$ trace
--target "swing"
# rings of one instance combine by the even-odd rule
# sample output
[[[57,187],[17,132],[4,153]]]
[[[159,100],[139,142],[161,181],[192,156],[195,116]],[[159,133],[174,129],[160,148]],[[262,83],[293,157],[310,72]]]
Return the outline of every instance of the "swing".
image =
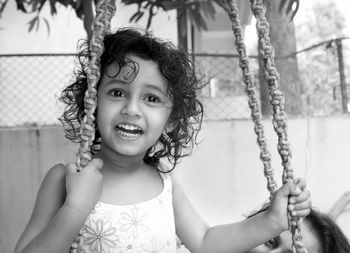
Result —
[[[91,159],[91,149],[92,143],[95,137],[95,119],[94,114],[97,102],[97,92],[96,88],[100,75],[100,57],[103,52],[103,41],[104,35],[108,33],[110,29],[110,23],[116,9],[115,4],[115,0],[101,0],[97,2],[96,11],[96,15],[92,26],[93,34],[90,43],[90,59],[87,72],[88,78],[88,85],[84,99],[84,115],[80,130],[81,134],[81,139],[77,157],[77,167],[79,172]],[[284,97],[278,86],[279,74],[274,63],[274,50],[270,42],[269,33],[269,24],[266,19],[265,14],[265,8],[261,0],[250,0],[251,10],[257,21],[256,25],[259,41],[259,48],[261,56],[264,62],[265,76],[269,90],[270,97],[270,101],[273,111],[273,125],[278,137],[278,143],[277,148],[282,160],[283,170],[283,174],[282,178],[283,184],[289,179],[293,179],[293,170],[291,167],[291,152],[287,137],[286,126],[286,120],[287,116],[284,110]],[[237,4],[235,0],[224,0],[220,6],[225,9],[232,23],[232,28],[235,39],[235,46],[239,55],[239,61],[248,97],[248,103],[251,110],[251,116],[254,123],[254,130],[257,136],[257,142],[260,149],[260,155],[264,168],[264,174],[267,180],[267,188],[270,193],[270,200],[277,187],[271,166],[271,155],[267,148],[260,108],[257,97],[256,87],[254,82],[254,78],[249,66],[249,62],[243,40],[243,34],[239,19],[239,14]],[[292,235],[293,248],[298,253],[306,252],[304,247],[296,246],[295,242],[302,240],[300,229],[300,219],[294,218],[289,214],[290,224]],[[81,233],[73,243],[70,250],[71,253],[76,253],[78,249]]]
[[[287,136],[287,126],[286,122],[287,116],[284,110],[284,103],[285,99],[283,94],[279,89],[279,74],[275,66],[274,59],[274,50],[271,44],[269,36],[269,24],[266,19],[265,14],[265,7],[262,0],[250,0],[251,10],[257,21],[256,27],[259,41],[259,51],[264,63],[265,75],[269,91],[270,101],[273,111],[273,126],[278,138],[278,143],[277,148],[281,158],[283,167],[282,181],[284,185],[288,179],[293,179],[293,170],[291,167],[291,151]],[[239,61],[249,101],[248,103],[251,110],[251,116],[254,123],[254,129],[257,136],[257,142],[260,149],[260,157],[264,166],[264,174],[267,180],[267,187],[270,193],[270,201],[277,187],[271,166],[271,155],[267,149],[266,140],[264,133],[260,108],[257,97],[256,88],[253,75],[250,70],[249,65],[249,61],[246,53],[246,49],[243,40],[242,30],[239,19],[239,11],[235,0],[226,0],[222,6],[226,11],[232,23],[232,28],[235,39],[235,46],[239,55]],[[297,246],[296,242],[302,240],[302,236],[300,232],[300,225],[301,219],[292,217],[288,211],[292,235],[292,247],[298,253],[307,252],[303,247]]]

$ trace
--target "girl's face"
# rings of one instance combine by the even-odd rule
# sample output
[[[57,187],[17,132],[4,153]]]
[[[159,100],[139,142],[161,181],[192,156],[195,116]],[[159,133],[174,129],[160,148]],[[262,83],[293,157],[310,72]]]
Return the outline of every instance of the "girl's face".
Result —
[[[294,253],[291,249],[292,240],[292,236],[290,232],[286,231],[269,241],[257,247],[246,252],[247,253]],[[314,233],[311,229],[307,221],[304,221],[301,226],[303,239],[302,240],[308,253],[318,253],[320,249],[319,246],[318,240]]]
[[[150,60],[145,60],[130,54],[128,58],[137,63],[138,70],[137,74],[134,78],[127,80],[128,76],[131,71],[131,63],[124,66],[118,76],[114,75],[119,72],[117,64],[112,64],[107,67],[105,72],[102,77],[98,90],[97,121],[98,128],[102,138],[101,149],[107,148],[125,156],[135,156],[140,155],[143,157],[146,151],[155,144],[168,125],[169,118],[172,110],[172,103],[168,97],[168,88],[167,81],[160,72],[157,64]]]

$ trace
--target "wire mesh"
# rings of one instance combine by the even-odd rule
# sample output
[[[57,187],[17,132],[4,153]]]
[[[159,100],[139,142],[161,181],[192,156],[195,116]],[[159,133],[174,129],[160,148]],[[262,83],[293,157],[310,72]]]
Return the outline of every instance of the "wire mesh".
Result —
[[[0,59],[0,127],[30,126],[45,125],[54,125],[59,123],[57,119],[60,113],[59,108],[58,97],[62,89],[68,82],[72,74],[74,63],[74,55],[1,55]]]
[[[63,88],[72,81],[76,54],[38,54],[36,55],[0,55],[0,127],[23,127],[56,125],[60,124],[57,118],[61,115],[63,108],[58,98]],[[202,90],[201,99],[204,105],[204,120],[229,120],[250,118],[250,111],[237,56],[233,54],[197,54],[193,56],[196,68],[204,75],[208,83]],[[339,77],[339,70],[337,62],[337,54],[330,48],[319,47],[310,51],[297,54],[301,79],[303,83],[303,113],[312,116],[325,116],[343,113],[341,104],[342,100]],[[250,57],[250,64],[252,71],[255,75],[255,81],[259,90],[258,69],[258,57]],[[348,76],[349,58],[345,55],[345,76]],[[350,86],[347,79],[346,88],[349,99],[350,97]],[[344,42],[345,50],[348,45]]]
[[[202,100],[204,105],[205,117],[206,120],[226,120],[250,118],[250,110],[248,104],[248,99],[245,91],[245,87],[242,78],[242,74],[239,65],[237,55],[231,54],[197,54],[195,57],[195,62],[196,66],[204,75],[208,80],[208,85],[202,90]],[[250,64],[251,64],[251,68],[256,75],[256,83],[258,83],[257,77],[258,75],[258,62],[256,58],[252,58]]]

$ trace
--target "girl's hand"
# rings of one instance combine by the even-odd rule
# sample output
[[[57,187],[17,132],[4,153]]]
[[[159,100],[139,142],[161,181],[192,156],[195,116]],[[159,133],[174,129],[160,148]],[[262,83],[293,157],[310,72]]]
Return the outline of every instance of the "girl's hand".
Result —
[[[100,171],[103,165],[102,159],[98,159],[94,158],[80,172],[77,172],[77,167],[75,163],[68,163],[66,166],[66,191],[67,193],[65,203],[71,207],[77,209],[77,211],[85,212],[89,212],[93,208],[100,198],[102,191],[102,181],[103,177]]]
[[[284,185],[276,191],[273,197],[270,208],[266,211],[267,218],[278,228],[284,231],[288,229],[288,214],[287,207],[291,212],[292,216],[299,217],[306,217],[310,213],[311,203],[311,198],[309,190],[306,187],[306,181],[302,178],[297,178],[294,184],[291,179]]]
[[[291,196],[290,195],[288,208],[291,212],[292,216],[300,217],[303,218],[307,216],[310,212],[310,209],[312,204],[311,199],[311,195],[308,189],[306,189],[306,182],[304,178],[297,178],[295,182],[297,189],[298,187],[301,191],[302,192],[298,195]]]

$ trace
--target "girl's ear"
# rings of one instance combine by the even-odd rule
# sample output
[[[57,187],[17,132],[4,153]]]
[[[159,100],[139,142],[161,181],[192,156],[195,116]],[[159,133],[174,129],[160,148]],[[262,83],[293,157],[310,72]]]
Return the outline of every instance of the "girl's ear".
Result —
[[[178,124],[172,121],[169,121],[166,126],[165,129],[166,132],[172,132],[176,127],[177,125]]]

